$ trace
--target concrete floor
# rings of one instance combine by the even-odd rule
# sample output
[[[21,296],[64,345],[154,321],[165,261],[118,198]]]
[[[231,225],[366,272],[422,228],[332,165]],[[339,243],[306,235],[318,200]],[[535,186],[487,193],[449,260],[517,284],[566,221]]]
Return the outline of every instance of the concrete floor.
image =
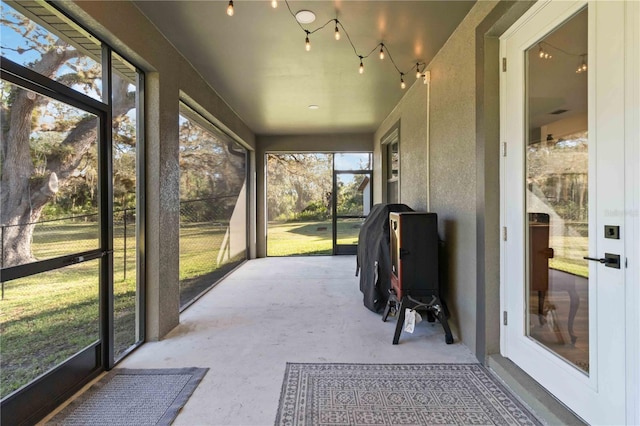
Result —
[[[119,364],[117,368],[151,368],[208,367],[209,371],[175,421],[174,425],[273,425],[275,419],[286,362],[393,363],[469,363],[478,361],[467,347],[459,343],[445,345],[443,329],[439,323],[420,323],[413,335],[402,332],[399,345],[391,345],[396,319],[383,323],[380,316],[364,308],[358,279],[355,275],[355,256],[267,258],[248,261],[181,314],[179,326],[160,342],[146,343]]]

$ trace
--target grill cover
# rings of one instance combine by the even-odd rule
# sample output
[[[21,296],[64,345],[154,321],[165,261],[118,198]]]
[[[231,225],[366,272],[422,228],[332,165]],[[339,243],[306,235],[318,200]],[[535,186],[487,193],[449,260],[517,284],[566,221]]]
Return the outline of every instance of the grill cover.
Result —
[[[365,306],[372,311],[382,313],[387,303],[391,286],[391,268],[390,243],[389,212],[406,212],[414,210],[404,204],[377,204],[372,207],[367,218],[360,229],[357,250],[357,262],[356,277],[359,273],[360,281],[360,289],[364,296],[363,301]]]

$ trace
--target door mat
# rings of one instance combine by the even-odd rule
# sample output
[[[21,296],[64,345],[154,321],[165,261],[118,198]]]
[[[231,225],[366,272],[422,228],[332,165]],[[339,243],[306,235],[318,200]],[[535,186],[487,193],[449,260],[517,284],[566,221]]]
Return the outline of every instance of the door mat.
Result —
[[[540,421],[480,364],[307,364],[287,363],[275,425],[479,425],[542,425]]]
[[[112,425],[116,426],[135,425],[170,425],[209,369],[206,368],[183,368],[181,369],[114,369],[50,420],[46,425]]]

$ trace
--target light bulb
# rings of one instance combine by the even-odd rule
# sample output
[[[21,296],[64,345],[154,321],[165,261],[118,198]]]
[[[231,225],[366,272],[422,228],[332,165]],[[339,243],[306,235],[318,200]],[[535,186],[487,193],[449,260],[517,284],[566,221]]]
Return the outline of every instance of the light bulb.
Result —
[[[334,35],[336,41],[340,40],[341,37],[340,34],[339,30],[336,24]]]
[[[272,0],[271,4],[272,8],[277,8],[278,5],[277,0]]]
[[[587,66],[586,63],[583,62],[582,66],[581,67],[582,71],[586,71],[587,70]]]
[[[416,79],[419,79],[422,75],[422,74],[419,69],[419,65],[421,64],[417,63],[416,64]]]
[[[540,46],[539,52],[539,56],[540,58],[544,58],[545,54],[545,52],[543,51],[541,47]]]
[[[359,73],[362,74],[364,73],[364,66],[362,61],[361,59],[359,66]]]
[[[403,74],[401,74],[401,76],[400,85],[401,89],[405,89],[406,88],[406,84],[403,78]]]
[[[381,45],[379,56],[381,60],[383,60],[385,55],[384,54],[384,45]]]
[[[234,11],[233,2],[234,1],[230,0],[227,9],[227,14],[228,16],[232,16],[234,15]]]
[[[305,49],[306,51],[310,51],[311,47],[310,41],[308,35],[305,39]]]

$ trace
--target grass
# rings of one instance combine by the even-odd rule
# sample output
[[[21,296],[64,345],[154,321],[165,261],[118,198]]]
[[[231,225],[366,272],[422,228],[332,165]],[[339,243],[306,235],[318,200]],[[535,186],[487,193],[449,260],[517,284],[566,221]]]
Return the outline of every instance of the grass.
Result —
[[[227,225],[204,223],[189,223],[180,225],[180,267],[179,271],[180,281],[180,306],[184,306],[203,291],[221,278],[247,257],[244,250],[240,253],[230,253],[225,250],[222,257],[218,260],[227,229]],[[243,238],[241,235],[235,238]]]
[[[226,225],[213,225],[205,223],[189,223],[180,225],[180,281],[196,278],[204,273],[211,272],[217,268],[217,260],[226,230]]]
[[[272,222],[268,223],[267,240],[267,256],[314,255],[331,255],[333,251],[332,234],[332,221],[311,221],[309,222],[292,222],[286,223]],[[362,219],[341,219],[338,223],[338,244],[357,244],[358,236]]]
[[[0,397],[4,397],[99,339],[98,260],[94,260],[4,283],[5,297],[0,303]],[[136,253],[135,224],[127,224],[127,260],[125,269],[123,226],[114,226],[114,343],[116,360],[139,339],[136,334]],[[225,266],[239,259],[226,259],[223,266],[216,262],[225,227],[190,223],[181,233],[181,279],[186,281],[185,298],[192,292],[198,292],[216,280],[215,271],[226,272]],[[32,250],[38,259],[52,258],[66,254],[98,248],[97,225],[91,222],[73,223],[50,223],[39,225],[34,232]],[[195,281],[201,288],[190,285]],[[207,277],[198,281],[197,276]]]
[[[588,277],[588,262],[582,258],[588,255],[588,237],[576,236],[551,236],[549,244],[554,250],[554,257],[549,260],[549,267],[558,270],[584,277]]]
[[[0,333],[2,340],[0,346],[0,396],[5,396],[99,339],[99,286],[98,282],[99,260],[94,260],[4,283],[5,297],[0,303]],[[136,296],[135,225],[129,225],[127,232],[127,261],[125,278],[123,227],[114,227],[114,345],[116,358],[137,340],[135,323],[136,317],[135,306]],[[95,222],[62,223],[40,224],[34,231],[32,249],[37,259],[47,259],[75,252],[87,251],[98,247],[97,228]]]
[[[99,339],[98,270],[98,259],[70,267],[12,281],[5,284],[5,298],[2,302],[2,312],[0,316],[0,332],[2,336],[1,355],[1,393],[3,397],[95,341]]]

